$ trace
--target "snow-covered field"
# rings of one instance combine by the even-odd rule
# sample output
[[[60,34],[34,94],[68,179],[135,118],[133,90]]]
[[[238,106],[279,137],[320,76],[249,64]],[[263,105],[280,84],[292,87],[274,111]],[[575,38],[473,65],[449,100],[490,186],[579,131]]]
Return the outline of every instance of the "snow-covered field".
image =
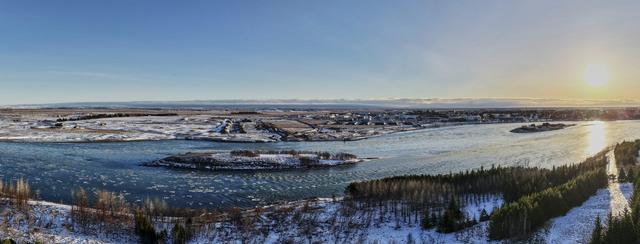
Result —
[[[616,183],[611,183],[609,187],[605,189],[600,189],[595,195],[590,198],[580,206],[571,210],[564,216],[553,219],[548,227],[540,230],[535,236],[539,239],[543,239],[548,243],[588,243],[594,226],[594,221],[598,215],[604,222],[609,212],[618,213],[622,212],[628,206],[628,202],[631,198],[633,191],[633,185],[629,183],[620,184]]]
[[[226,141],[253,142],[268,142],[278,140],[278,135],[262,130],[255,130],[255,123],[246,123],[247,133],[225,133],[224,129],[233,121],[227,120],[217,120],[205,115],[195,115],[193,116],[153,116],[108,118],[62,122],[62,126],[56,126],[55,118],[13,121],[0,119],[0,140],[39,142],[79,142],[112,141],[156,140],[179,139],[213,140]]]
[[[239,142],[271,142],[283,140],[283,134],[262,128],[258,125],[262,118],[247,119],[240,116],[231,116],[227,118],[202,114],[166,116],[141,116],[83,119],[79,120],[57,121],[58,117],[47,116],[46,114],[30,115],[6,115],[0,114],[0,141],[49,142],[91,142],[114,141],[165,140],[182,139]],[[353,126],[340,129],[320,128],[307,127],[300,130],[288,131],[291,135],[287,140],[299,141],[304,140],[320,141],[325,140],[355,140],[397,132],[415,130],[421,128],[410,126],[385,126],[366,128]],[[277,121],[296,122],[288,120],[274,120],[270,117],[265,117],[267,123]]]

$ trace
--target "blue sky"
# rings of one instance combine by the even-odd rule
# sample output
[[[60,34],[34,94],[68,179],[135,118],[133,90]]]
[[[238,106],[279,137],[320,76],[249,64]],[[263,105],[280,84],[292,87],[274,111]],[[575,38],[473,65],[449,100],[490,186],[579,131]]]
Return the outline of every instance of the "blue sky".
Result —
[[[637,22],[640,17],[640,1],[311,1],[19,1],[0,1],[0,104],[93,101],[263,99],[287,98],[306,99],[458,98],[517,97],[561,99],[638,99],[636,92],[640,87],[638,66],[640,33]],[[605,87],[595,88],[586,86],[580,77],[585,67],[593,63],[606,65],[612,77]]]

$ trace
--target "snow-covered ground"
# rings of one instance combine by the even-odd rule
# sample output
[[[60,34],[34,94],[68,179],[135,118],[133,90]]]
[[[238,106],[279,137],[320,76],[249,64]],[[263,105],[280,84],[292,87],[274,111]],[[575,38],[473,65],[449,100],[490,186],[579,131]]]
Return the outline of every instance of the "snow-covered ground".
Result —
[[[417,243],[490,243],[487,236],[488,220],[470,228],[465,229],[459,232],[447,234],[438,233],[434,229],[425,230],[418,224],[406,225],[399,229],[392,223],[387,223],[377,227],[375,226],[367,230],[367,241],[372,242],[378,241],[381,243],[389,243],[394,240],[397,243],[406,243],[410,234]],[[500,207],[504,203],[500,197],[493,197],[487,201],[469,204],[463,208],[463,212],[470,218],[478,219],[482,210],[485,209],[489,214],[494,210]]]
[[[191,243],[229,243],[246,241],[260,243],[281,243],[291,241],[295,243],[408,243],[412,240],[417,243],[499,243],[487,239],[488,222],[482,222],[474,226],[455,233],[446,234],[438,233],[433,229],[425,230],[421,228],[419,215],[407,218],[393,217],[388,208],[383,215],[378,208],[367,210],[359,210],[348,214],[352,208],[345,206],[343,200],[318,199],[313,200],[267,206],[256,225],[248,231],[240,229],[230,222],[217,222],[200,227],[198,233]],[[123,230],[116,234],[106,234],[95,226],[90,231],[81,231],[70,215],[70,206],[37,201],[31,201],[33,212],[28,219],[17,211],[6,207],[0,207],[0,238],[10,238],[24,242],[43,241],[47,243],[135,243],[137,239],[131,230]],[[610,188],[600,190],[582,205],[573,209],[565,215],[551,220],[548,226],[538,231],[531,240],[547,243],[587,243],[592,229],[595,217],[599,215],[603,218],[618,205],[614,203]],[[483,208],[490,213],[503,204],[500,196],[490,196],[464,206],[463,210],[468,217],[478,218]],[[618,185],[624,201],[631,197],[633,185],[627,183]],[[288,208],[284,218],[277,220],[274,214]],[[170,233],[171,223],[159,223],[155,226],[166,228]],[[251,216],[253,212],[247,212],[244,216]]]
[[[388,214],[382,218],[378,211],[358,211],[353,215],[343,215],[343,201],[328,199],[318,199],[306,202],[302,201],[293,203],[276,205],[268,207],[256,229],[265,224],[270,226],[266,233],[258,231],[244,232],[229,222],[210,224],[202,227],[191,243],[239,243],[243,240],[258,243],[279,243],[290,241],[297,243],[352,243],[362,241],[366,243],[407,243],[411,238],[418,243],[488,243],[486,236],[488,221],[456,233],[448,234],[437,233],[435,229],[425,230],[421,229],[419,219],[395,220]],[[0,215],[0,239],[9,238],[22,242],[41,241],[45,243],[137,243],[137,237],[123,226],[121,232],[106,234],[96,225],[89,230],[81,231],[70,215],[70,206],[31,200],[32,212],[28,218],[18,211],[5,206]],[[485,209],[490,212],[502,204],[501,198],[496,196],[479,203],[471,203],[463,208],[468,216],[479,216],[480,210]],[[275,224],[275,220],[269,216],[269,212],[276,212],[278,208],[290,208],[292,212],[279,224]],[[157,223],[157,227],[167,228],[170,233],[171,224]],[[312,228],[307,228],[307,223]]]
[[[0,118],[0,140],[42,142],[78,142],[111,141],[158,140],[177,139],[190,139],[249,142],[268,142],[278,140],[278,135],[265,131],[255,129],[255,123],[246,123],[247,133],[225,133],[224,128],[229,125],[230,120],[217,120],[205,115],[194,115],[192,116],[152,116],[130,117],[108,118],[62,122],[62,126],[55,127],[55,118],[37,118],[15,121]]]
[[[566,215],[553,219],[548,227],[540,230],[536,235],[537,239],[542,239],[549,243],[588,243],[594,226],[594,221],[598,215],[604,223],[610,210],[617,214],[623,210],[624,206],[631,197],[633,190],[632,184],[628,183],[621,184],[613,183],[607,189],[601,189],[593,196],[586,201],[580,206],[569,211]],[[623,197],[619,199],[618,193]]]
[[[611,181],[606,189],[601,189],[593,196],[586,201],[580,206],[572,209],[566,215],[553,219],[548,227],[541,230],[535,235],[538,239],[542,239],[549,243],[588,243],[593,229],[595,225],[594,221],[598,215],[604,223],[610,211],[615,216],[621,214],[626,209],[630,212],[629,204],[633,191],[633,186],[630,182],[621,184],[615,181]],[[609,175],[618,176],[618,170],[617,165],[613,150],[607,154],[610,163],[607,166],[607,171]]]
[[[476,225],[458,232],[446,234],[436,232],[435,228],[424,230],[420,225],[420,218],[411,217],[407,219],[393,217],[389,211],[383,216],[377,209],[356,211],[353,215],[345,214],[345,209],[342,200],[334,201],[330,199],[318,199],[308,203],[308,210],[303,210],[304,202],[298,202],[285,205],[275,205],[280,207],[289,205],[293,207],[292,213],[279,224],[272,219],[265,221],[271,223],[268,233],[253,235],[248,238],[242,238],[242,233],[238,229],[227,224],[216,224],[218,229],[211,234],[201,234],[194,239],[194,243],[220,243],[239,242],[243,240],[250,242],[274,244],[279,243],[433,243],[437,244],[442,243],[491,243],[487,238],[488,221]],[[500,196],[492,196],[485,201],[477,203],[471,203],[462,209],[469,217],[478,216],[483,209],[490,212],[503,204]],[[271,211],[277,212],[276,208],[270,208]]]
[[[45,243],[136,243],[137,239],[126,227],[119,224],[120,228],[108,234],[103,231],[104,226],[94,225],[90,225],[86,228],[82,228],[71,218],[71,206],[39,201],[29,201],[30,209],[28,216],[21,211],[0,202],[0,240],[7,239],[11,239],[21,243],[32,243],[36,242]]]
[[[46,110],[37,115],[0,115],[0,141],[51,142],[90,142],[113,141],[164,140],[181,139],[208,140],[238,142],[271,142],[283,140],[282,134],[262,128],[258,125],[261,118],[250,120],[236,116],[225,118],[203,114],[180,115],[170,116],[144,116],[101,118],[71,121],[57,121],[58,117],[46,116]],[[352,126],[343,128],[338,130],[321,127],[317,128],[309,127],[298,130],[289,129],[290,136],[286,140],[311,140],[315,141],[330,140],[355,140],[397,132],[418,130],[423,127],[403,126],[395,126],[363,127]],[[285,125],[297,122],[288,120],[273,120],[269,116],[265,117],[267,123],[275,121],[286,121]]]

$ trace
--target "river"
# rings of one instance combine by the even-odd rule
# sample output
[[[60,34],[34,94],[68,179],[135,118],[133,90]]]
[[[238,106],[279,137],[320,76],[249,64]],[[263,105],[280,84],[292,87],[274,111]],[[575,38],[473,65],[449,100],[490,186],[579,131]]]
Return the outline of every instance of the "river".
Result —
[[[289,142],[252,144],[244,143],[225,143],[201,141],[158,141],[99,143],[24,143],[0,142],[0,177],[7,179],[27,178],[37,192],[38,198],[51,201],[68,203],[71,191],[79,187],[92,190],[102,189],[124,193],[129,201],[134,202],[149,198],[163,198],[172,206],[203,208],[224,208],[232,206],[250,207],[282,200],[294,200],[317,196],[325,197],[342,195],[345,187],[349,182],[408,174],[432,174],[452,172],[494,165],[518,165],[548,167],[577,162],[618,141],[640,138],[640,121],[596,122],[580,122],[576,125],[562,130],[525,134],[512,133],[508,131],[522,124],[501,124],[471,125],[437,128],[393,134],[359,141],[343,142]],[[290,149],[354,153],[361,157],[380,157],[357,165],[329,169],[265,172],[201,172],[160,168],[150,168],[139,166],[141,162],[158,159],[173,154],[194,151],[227,150],[234,149]]]

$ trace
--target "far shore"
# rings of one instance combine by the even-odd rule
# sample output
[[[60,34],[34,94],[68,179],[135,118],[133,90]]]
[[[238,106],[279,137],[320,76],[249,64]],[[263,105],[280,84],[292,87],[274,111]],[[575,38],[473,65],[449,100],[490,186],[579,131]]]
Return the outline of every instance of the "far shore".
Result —
[[[156,139],[142,138],[120,139],[81,140],[39,140],[31,138],[27,139],[6,139],[0,138],[0,142],[23,143],[40,143],[63,144],[71,144],[78,143],[82,144],[87,143],[111,143],[134,142],[172,141],[178,140],[193,141],[206,141],[226,143],[245,143],[249,144],[258,143],[298,142],[343,142],[358,141],[385,136],[406,133],[411,133],[429,129],[445,128],[450,127],[476,125],[514,124],[529,124],[525,122],[451,122],[447,123],[437,123],[425,125],[418,127],[406,128],[399,130],[372,135],[348,138],[344,139],[327,139],[305,140],[274,141],[256,140],[233,139],[213,138],[166,138]],[[598,120],[592,120],[590,121],[557,121],[560,122],[593,122]],[[578,124],[567,124],[562,129],[576,125]],[[618,121],[638,121],[636,120],[615,120]]]

